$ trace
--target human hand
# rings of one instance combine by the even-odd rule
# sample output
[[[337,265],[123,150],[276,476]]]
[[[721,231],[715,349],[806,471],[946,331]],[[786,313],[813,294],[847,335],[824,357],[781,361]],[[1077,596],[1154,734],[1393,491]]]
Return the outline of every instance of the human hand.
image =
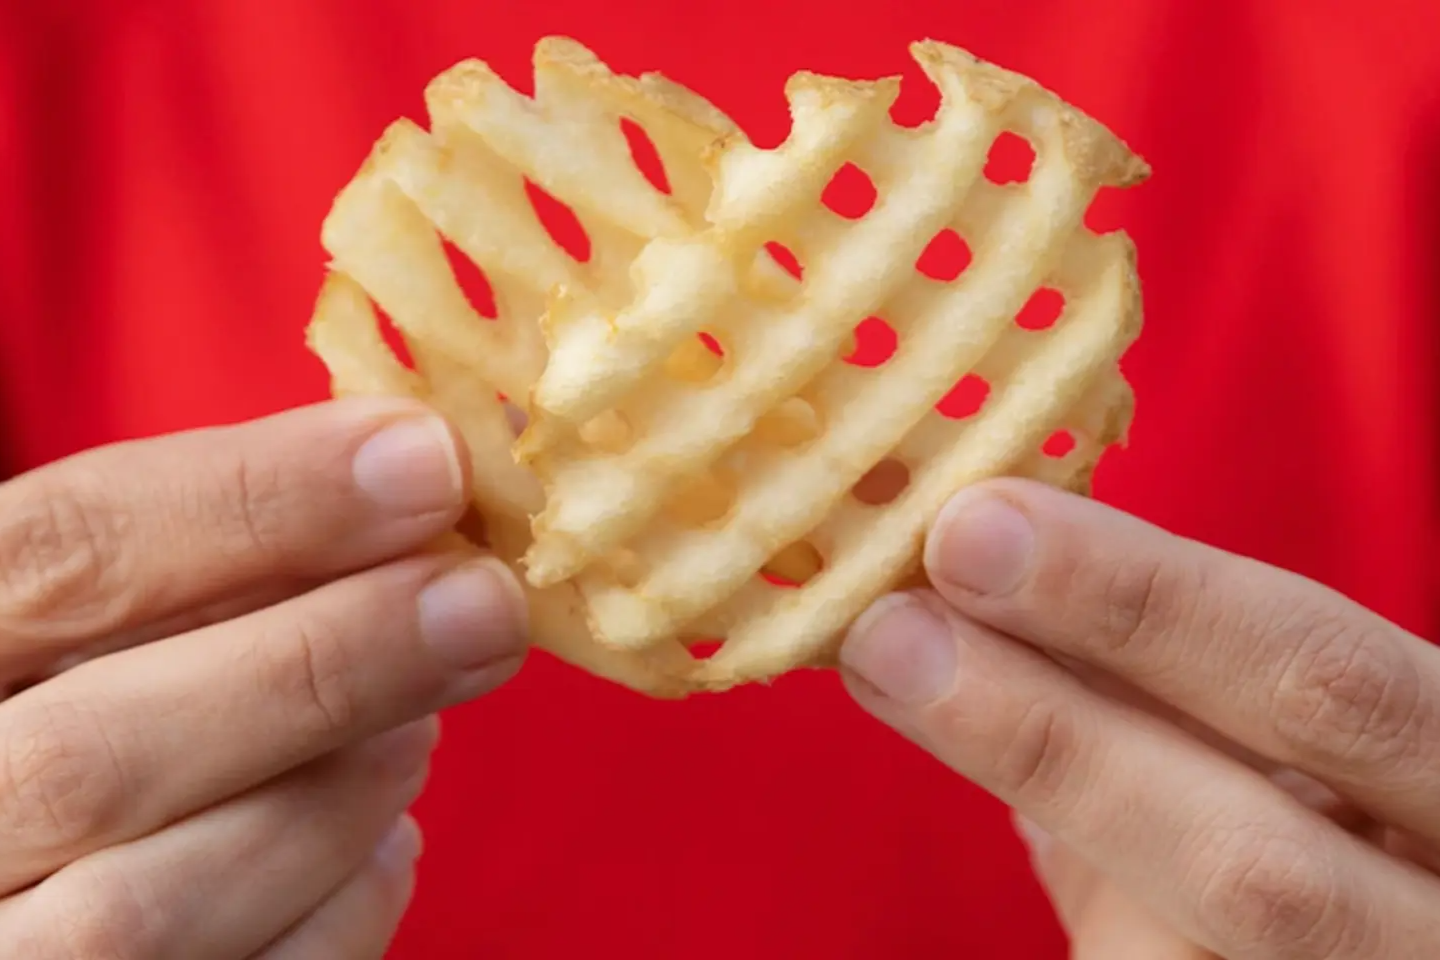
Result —
[[[420,836],[405,811],[421,788],[437,732],[436,711],[487,692],[516,672],[524,652],[525,606],[513,577],[494,560],[423,549],[458,521],[467,498],[466,460],[452,431],[418,405],[391,400],[333,402],[246,424],[97,449],[0,485],[0,687],[40,674],[43,678],[0,703],[0,943],[28,960],[102,956],[120,960],[381,958],[409,899]]]
[[[1028,482],[1005,479],[960,493],[945,510],[929,537],[924,564],[934,588],[885,598],[860,619],[841,650],[847,686],[861,705],[962,774],[998,796],[1044,832],[1037,858],[1072,934],[1076,958],[1168,960],[1216,955],[1230,960],[1400,960],[1440,956],[1440,803],[1440,650],[1312,581],[1179,538],[1088,500]]]
[[[1071,960],[1213,960],[1217,955],[1193,943],[1141,903],[1118,887],[1106,874],[1021,815],[1016,817],[1016,826],[1028,850],[1034,871],[1069,937]],[[1427,847],[1401,842],[1351,804],[1317,782],[1294,771],[1282,769],[1272,774],[1272,781],[1310,809],[1329,818],[1348,831],[1371,838],[1399,856],[1414,857],[1418,863],[1435,862]],[[1231,745],[1230,753],[1242,753]]]

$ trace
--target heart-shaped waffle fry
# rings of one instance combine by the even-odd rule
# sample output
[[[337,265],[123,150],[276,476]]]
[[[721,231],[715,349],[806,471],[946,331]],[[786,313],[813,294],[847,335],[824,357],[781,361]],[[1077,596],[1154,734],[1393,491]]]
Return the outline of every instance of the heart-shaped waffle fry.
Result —
[[[871,601],[916,574],[925,531],[947,498],[966,484],[1001,474],[1031,477],[1084,493],[1103,449],[1125,437],[1134,403],[1118,361],[1140,330],[1139,287],[1129,237],[1089,233],[1082,218],[1098,188],[1137,184],[1149,171],[1112,133],[1031,81],[929,40],[911,51],[943,98],[935,118],[914,130],[890,122],[898,80],[854,81],[798,73],[787,86],[793,132],[777,149],[759,150],[709,102],[657,76],[618,77],[573,41],[546,39],[536,48],[535,98],[522,96],[477,62],[446,72],[426,91],[432,131],[397,122],[337,201],[323,231],[333,268],[312,328],[311,345],[331,369],[336,392],[407,393],[425,398],[454,419],[473,449],[476,504],[498,553],[528,578],[537,643],[578,666],[657,696],[718,689],[831,662],[841,633]],[[591,255],[579,264],[545,233],[526,197],[527,181],[570,206],[586,229]],[[864,170],[877,188],[873,206],[854,221],[825,209],[820,195],[839,170]],[[1002,133],[1024,137],[1036,153],[1028,179],[1002,186],[985,179],[986,158]],[[873,369],[843,362],[858,322],[880,315],[898,335],[894,354]],[[446,259],[443,236],[486,274],[500,315],[486,321],[469,305]],[[915,269],[928,243],[948,230],[966,241],[972,260],[955,280],[935,281]],[[639,172],[621,121],[643,127],[665,167],[663,189]],[[1064,303],[1045,330],[1025,329],[1015,319],[1038,289]],[[370,300],[390,315],[416,361],[409,371],[383,346]],[[962,379],[985,393],[979,409],[960,419],[935,409]],[[517,399],[531,420],[509,457],[509,427],[497,391]],[[771,256],[776,242],[798,255],[804,274],[795,279]],[[691,656],[690,640],[725,637],[712,657]],[[1041,449],[1057,433],[1068,438],[1069,450]]]

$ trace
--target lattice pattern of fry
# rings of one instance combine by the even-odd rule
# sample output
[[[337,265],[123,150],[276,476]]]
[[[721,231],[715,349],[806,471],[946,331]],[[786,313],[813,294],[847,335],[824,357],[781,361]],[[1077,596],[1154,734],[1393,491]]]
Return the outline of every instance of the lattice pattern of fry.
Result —
[[[1126,432],[1133,402],[1117,360],[1139,330],[1138,286],[1128,237],[1090,235],[1079,222],[1098,187],[1139,182],[1146,167],[1108,132],[1033,83],[934,42],[911,48],[944,99],[934,121],[911,131],[888,122],[897,81],[855,82],[799,73],[786,88],[795,124],[777,150],[758,150],[710,103],[659,76],[618,77],[574,41],[550,38],[536,46],[534,99],[518,94],[481,62],[462,63],[426,89],[432,129],[396,122],[336,202],[322,234],[333,263],[311,326],[310,345],[330,368],[335,392],[419,396],[453,418],[471,445],[477,510],[496,553],[528,575],[535,642],[579,667],[655,696],[718,689],[828,660],[843,627],[880,593],[915,574],[923,531],[949,493],[984,476],[1016,473],[1085,492],[1098,455]],[[592,254],[579,264],[550,239],[524,195],[527,179],[571,207],[585,226]],[[819,192],[846,161],[867,171],[880,188],[875,208],[853,225],[823,211]],[[980,175],[991,143],[1003,129],[1024,135],[1037,149],[1028,182],[1001,189]],[[839,363],[857,320],[881,314],[899,334],[899,350],[879,370]],[[967,240],[974,258],[957,282],[938,285],[913,271],[918,253],[946,227]],[[499,320],[480,318],[450,268],[442,238],[482,269],[493,291]],[[934,405],[964,373],[990,384],[983,410],[962,421],[936,415]],[[1013,317],[1041,284],[1065,295],[1065,314],[1047,331],[1019,330]],[[657,189],[639,172],[619,124],[624,117],[644,127],[664,166],[669,190]],[[374,304],[394,321],[416,363],[407,370],[381,340]],[[497,390],[526,408],[532,419],[510,459],[511,432]],[[767,240],[787,244],[806,264],[799,283],[763,252]],[[1060,457],[1037,453],[1046,436],[1064,428],[1074,448]],[[686,638],[726,636],[711,659],[691,657]],[[803,584],[778,588],[755,575],[766,567]],[[701,331],[723,344],[723,361],[698,344]]]
[[[546,359],[539,323],[547,293],[563,289],[590,302],[621,306],[629,298],[628,269],[637,251],[652,237],[689,234],[699,226],[712,187],[700,160],[705,147],[736,127],[707,101],[657,75],[617,77],[577,42],[552,37],[536,45],[534,99],[521,96],[480,61],[466,61],[436,78],[425,91],[431,130],[402,119],[386,130],[362,168],[336,199],[321,234],[332,264],[310,327],[309,346],[329,367],[334,393],[414,396],[430,403],[456,423],[471,449],[476,506],[496,554],[517,567],[530,539],[528,520],[544,504],[539,484],[510,455],[514,436],[497,392],[523,402]],[[531,589],[531,620],[535,643],[574,665],[655,696],[683,694],[689,658],[680,648],[621,653],[593,643],[573,585]],[[586,222],[592,247],[587,263],[576,263],[547,233],[526,195],[526,180],[569,204]],[[619,121],[623,116],[643,125],[669,176],[670,195],[658,193],[637,168]],[[482,270],[492,289],[498,317],[492,322],[479,315],[455,277],[445,240]],[[403,366],[381,336],[376,304],[387,314],[413,357],[415,370]]]
[[[1117,360],[1139,331],[1138,287],[1128,237],[1091,235],[1080,222],[1097,189],[1141,180],[1145,165],[1107,131],[1031,81],[930,41],[912,51],[943,97],[939,113],[918,131],[899,128],[888,118],[899,84],[796,75],[787,88],[794,125],[785,144],[766,152],[733,133],[710,156],[716,184],[702,233],[653,240],[636,259],[634,302],[618,312],[570,295],[552,301],[545,328],[551,356],[532,394],[531,423],[518,448],[546,488],[527,559],[530,580],[540,586],[573,579],[581,588],[597,638],[616,649],[654,649],[685,635],[724,635],[724,646],[694,667],[693,683],[716,689],[826,660],[845,625],[915,567],[925,529],[951,492],[982,477],[1021,471],[1048,434],[1068,424],[1080,435],[1065,482],[1083,488],[1100,449],[1122,436],[1132,403]],[[823,187],[846,161],[870,173],[879,194],[873,210],[852,225],[820,207]],[[858,320],[882,314],[900,334],[897,353],[879,370],[859,370],[839,360]],[[937,287],[913,269],[929,239],[952,227],[971,245],[973,261],[957,282]],[[1001,189],[982,175],[992,142],[1010,130],[1033,143],[1037,156],[1028,182]],[[967,422],[951,423],[932,410],[961,375],[978,372],[992,387],[985,409]],[[1066,295],[1066,313],[1048,333],[1018,330],[1014,317],[1042,283]],[[889,459],[910,477],[888,504],[866,504],[850,493],[866,474]],[[796,252],[806,268],[798,285],[755,270],[767,241],[779,241]],[[722,343],[725,361],[697,379],[688,356],[702,331]],[[799,589],[776,587],[755,575],[776,559],[803,567]]]

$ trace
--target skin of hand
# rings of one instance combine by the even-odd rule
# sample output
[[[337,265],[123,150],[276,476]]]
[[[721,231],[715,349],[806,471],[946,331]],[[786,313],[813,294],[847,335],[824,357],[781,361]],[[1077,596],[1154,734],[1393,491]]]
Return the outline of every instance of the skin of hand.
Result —
[[[1440,650],[1313,581],[1170,534],[1098,503],[1023,480],[1002,480],[974,486],[953,498],[929,533],[924,560],[930,587],[883,598],[856,623],[841,649],[842,675],[860,706],[1018,811],[1040,876],[1071,936],[1073,958],[1115,960],[1419,960],[1440,955]]]
[[[98,448],[0,484],[0,686],[13,692],[0,702],[0,943],[29,960],[103,956],[112,960],[382,958],[410,898],[421,837],[407,810],[422,788],[443,708],[480,696],[514,675],[526,652],[524,595],[509,571],[477,550],[461,555],[427,547],[456,523],[468,500],[467,458],[454,431],[422,406],[397,400],[357,399],[315,405],[258,421]]]

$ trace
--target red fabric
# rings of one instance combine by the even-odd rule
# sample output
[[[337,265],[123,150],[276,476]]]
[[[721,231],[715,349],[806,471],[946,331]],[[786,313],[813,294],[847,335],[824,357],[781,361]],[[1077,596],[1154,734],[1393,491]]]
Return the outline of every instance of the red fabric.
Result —
[[[1141,397],[1132,447],[1104,465],[1100,496],[1179,531],[1314,575],[1427,636],[1440,636],[1440,335],[1440,6],[1421,0],[1367,3],[1113,0],[896,0],[848,9],[820,0],[567,0],[506,4],[456,0],[138,0],[128,3],[8,1],[0,31],[0,399],[13,459],[27,466],[103,441],[259,414],[323,395],[324,378],[300,341],[323,265],[317,227],[333,195],[392,116],[419,114],[425,80],[463,56],[480,55],[524,83],[530,44],[548,31],[573,34],[623,70],[658,68],[710,95],[767,144],[784,135],[783,77],[799,68],[867,75],[904,72],[915,111],[931,100],[905,58],[905,42],[931,34],[1035,76],[1106,121],[1155,165],[1152,184],[1097,204],[1096,219],[1128,226],[1140,246],[1148,329],[1127,363]],[[676,705],[651,703],[536,658],[512,687],[450,716],[437,770],[420,812],[429,837],[418,900],[394,955],[403,959],[628,955],[634,957],[1061,957],[1062,942],[997,805],[858,713],[826,674]]]

